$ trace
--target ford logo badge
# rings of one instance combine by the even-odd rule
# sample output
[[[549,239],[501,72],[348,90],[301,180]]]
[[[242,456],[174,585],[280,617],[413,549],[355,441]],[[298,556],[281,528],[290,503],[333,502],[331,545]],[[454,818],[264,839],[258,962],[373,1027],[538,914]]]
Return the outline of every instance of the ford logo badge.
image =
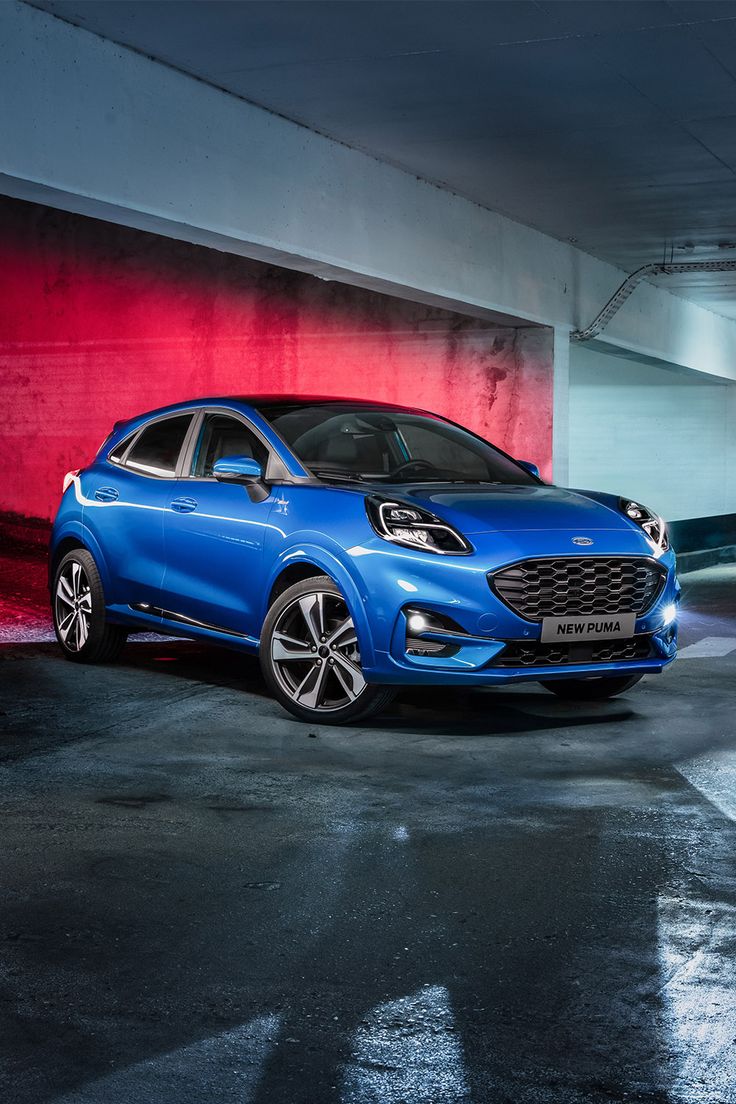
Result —
[[[587,537],[577,536],[572,539],[572,543],[576,545],[583,546],[589,546],[593,545],[594,541]]]

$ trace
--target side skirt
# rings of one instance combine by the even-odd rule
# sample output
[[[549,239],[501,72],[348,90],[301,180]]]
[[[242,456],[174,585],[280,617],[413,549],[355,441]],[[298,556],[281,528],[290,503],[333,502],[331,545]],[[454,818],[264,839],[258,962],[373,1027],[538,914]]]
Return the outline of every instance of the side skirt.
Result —
[[[110,610],[111,620],[128,625],[131,631],[152,632],[160,634],[186,637],[190,639],[209,640],[213,643],[251,653],[258,650],[259,640],[247,634],[202,621],[146,603],[131,603],[126,607],[114,607]]]

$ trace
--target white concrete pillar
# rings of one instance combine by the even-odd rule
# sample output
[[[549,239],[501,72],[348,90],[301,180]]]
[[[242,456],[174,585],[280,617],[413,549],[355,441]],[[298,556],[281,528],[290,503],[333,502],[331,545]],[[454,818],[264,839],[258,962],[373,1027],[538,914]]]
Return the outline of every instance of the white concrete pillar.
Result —
[[[553,479],[557,485],[567,486],[569,478],[569,390],[570,330],[565,327],[554,327],[553,336],[553,430],[552,437],[553,459]]]

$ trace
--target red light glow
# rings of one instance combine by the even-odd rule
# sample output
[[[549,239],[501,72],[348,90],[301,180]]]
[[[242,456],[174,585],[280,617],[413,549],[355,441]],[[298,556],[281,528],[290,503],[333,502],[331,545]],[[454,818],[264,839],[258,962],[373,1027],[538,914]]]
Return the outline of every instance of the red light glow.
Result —
[[[0,396],[4,416],[0,442],[0,467],[7,474],[0,487],[0,509],[49,519],[57,507],[63,474],[88,462],[115,421],[170,402],[211,394],[252,393],[338,394],[420,405],[466,425],[520,458],[536,461],[549,476],[551,457],[552,390],[551,345],[548,331],[501,329],[469,318],[214,251],[3,197],[0,201]]]

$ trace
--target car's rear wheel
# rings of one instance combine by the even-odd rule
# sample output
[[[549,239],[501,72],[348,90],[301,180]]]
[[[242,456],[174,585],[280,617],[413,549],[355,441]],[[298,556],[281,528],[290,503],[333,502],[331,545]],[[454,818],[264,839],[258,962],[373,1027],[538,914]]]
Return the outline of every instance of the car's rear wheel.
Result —
[[[300,720],[321,724],[338,724],[365,719],[384,709],[396,695],[392,688],[367,684],[362,672],[356,630],[344,598],[336,584],[328,576],[317,576],[294,584],[277,597],[269,611],[261,634],[260,660],[266,682],[281,705]]]
[[[572,700],[584,700],[588,701],[603,700],[616,696],[628,690],[634,686],[642,679],[642,675],[615,677],[596,677],[588,679],[567,679],[544,681],[541,685],[561,698]]]
[[[60,562],[55,572],[52,595],[52,608],[54,628],[58,643],[67,658],[76,662],[95,663],[111,662],[116,659],[127,637],[127,632],[122,627],[108,624],[105,613],[105,601],[101,579],[92,555],[86,549],[78,548],[67,553]]]

